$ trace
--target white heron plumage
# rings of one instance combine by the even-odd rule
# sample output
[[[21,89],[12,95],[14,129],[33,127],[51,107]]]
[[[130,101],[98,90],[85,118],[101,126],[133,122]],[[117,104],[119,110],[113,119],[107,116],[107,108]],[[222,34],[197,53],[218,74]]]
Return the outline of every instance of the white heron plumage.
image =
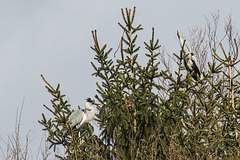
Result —
[[[194,80],[198,80],[200,77],[201,76],[199,63],[198,62],[195,56],[194,57],[194,53],[192,53],[188,52],[186,48],[185,48],[181,37],[179,32],[177,30],[177,34],[179,41],[181,47],[185,57],[184,60],[184,64],[187,70],[191,72],[194,72],[193,76],[192,76]]]
[[[73,112],[69,117],[70,126],[72,127],[76,127],[76,129],[79,129],[83,124],[88,122],[93,119],[93,118],[95,114],[95,110],[93,106],[91,105],[100,105],[100,104],[95,102],[93,99],[89,98],[87,98],[85,104],[85,112],[83,109],[79,109]],[[64,132],[64,136],[66,133],[67,132]],[[87,112],[88,111],[90,112]]]

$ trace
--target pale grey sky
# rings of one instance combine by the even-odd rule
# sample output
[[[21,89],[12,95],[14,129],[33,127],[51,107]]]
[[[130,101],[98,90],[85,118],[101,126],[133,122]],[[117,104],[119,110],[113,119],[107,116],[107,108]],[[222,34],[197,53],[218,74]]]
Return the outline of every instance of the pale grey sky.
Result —
[[[107,43],[109,47],[117,48],[122,32],[117,23],[122,22],[121,9],[126,7],[130,8],[137,7],[135,24],[141,23],[144,29],[143,31],[139,32],[139,38],[137,42],[142,46],[143,41],[149,41],[151,34],[151,28],[155,26],[156,37],[160,39],[161,44],[165,46],[169,53],[178,52],[179,47],[176,38],[176,29],[185,35],[188,35],[188,28],[193,25],[204,27],[206,21],[204,16],[210,16],[211,11],[216,13],[218,9],[223,23],[225,17],[231,13],[236,27],[239,28],[240,24],[240,12],[239,8],[240,4],[240,0],[180,0],[169,0],[171,1],[155,0],[148,1],[144,0],[102,0],[89,0],[85,1],[77,0],[0,0],[0,73],[1,77],[0,84],[0,98],[1,102],[0,109],[0,137],[6,139],[8,134],[13,133],[17,106],[21,106],[24,96],[25,98],[24,107],[22,117],[21,134],[23,140],[27,132],[31,129],[31,149],[35,159],[41,138],[43,134],[42,127],[38,122],[41,117],[42,112],[49,116],[47,111],[41,106],[44,104],[50,104],[49,101],[52,98],[45,88],[45,85],[40,76],[41,73],[54,87],[60,82],[62,93],[66,94],[74,109],[79,105],[83,106],[86,97],[93,97],[96,93],[95,81],[99,80],[91,76],[93,70],[90,62],[93,61],[94,53],[90,48],[93,43],[91,34],[91,30],[97,29],[99,39],[101,45]]]

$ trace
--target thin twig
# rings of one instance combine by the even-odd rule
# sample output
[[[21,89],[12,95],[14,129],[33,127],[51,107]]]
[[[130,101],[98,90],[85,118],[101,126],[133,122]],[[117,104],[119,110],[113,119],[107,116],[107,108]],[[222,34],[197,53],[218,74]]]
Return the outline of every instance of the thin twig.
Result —
[[[124,29],[122,36],[121,35],[121,40],[120,41],[117,49],[114,54],[114,58],[116,55],[116,54],[120,47],[121,43],[122,42],[125,31]],[[127,26],[127,24],[125,27],[126,30]]]
[[[233,66],[238,73],[239,75],[240,73],[240,71],[235,68],[237,67]]]

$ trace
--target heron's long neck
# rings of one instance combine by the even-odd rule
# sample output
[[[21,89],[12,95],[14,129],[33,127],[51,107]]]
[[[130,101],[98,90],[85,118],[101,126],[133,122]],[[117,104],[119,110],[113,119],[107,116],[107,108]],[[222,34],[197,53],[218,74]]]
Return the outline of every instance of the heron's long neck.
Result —
[[[88,112],[87,117],[86,123],[87,122],[89,122],[92,118],[93,120],[93,118],[95,114],[95,112],[93,108],[92,110]]]
[[[181,47],[182,47],[184,54],[184,55],[189,54],[186,58],[187,58],[191,57],[190,53],[186,50],[185,46],[185,44],[183,48],[183,41],[179,33],[178,34],[179,42]]]
[[[88,107],[90,110],[91,111],[87,112],[87,117],[86,122],[89,122],[92,118],[93,120],[93,118],[95,114],[95,110],[92,106],[88,106]]]

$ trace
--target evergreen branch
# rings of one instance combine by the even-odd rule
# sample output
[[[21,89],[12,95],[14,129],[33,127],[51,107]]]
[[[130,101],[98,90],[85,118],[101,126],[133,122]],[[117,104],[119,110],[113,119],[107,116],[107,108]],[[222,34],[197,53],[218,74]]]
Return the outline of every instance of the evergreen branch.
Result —
[[[42,74],[41,75],[41,76],[44,81],[52,90],[52,91],[56,91],[55,90],[46,80]]]
[[[228,59],[227,55],[224,49],[222,44],[221,43],[219,44],[224,54],[226,60],[227,59]]]
[[[97,31],[95,30],[93,31],[92,32],[92,36],[94,40],[94,42],[96,47],[95,48],[99,50],[97,51],[100,51],[99,48],[100,50],[97,38]]]
[[[233,60],[234,63],[237,59],[238,57],[238,45],[236,41],[236,39],[234,39],[234,43],[236,48],[236,55],[234,59]]]
[[[57,117],[59,118],[57,114],[55,112],[45,105],[42,105],[47,109]]]

